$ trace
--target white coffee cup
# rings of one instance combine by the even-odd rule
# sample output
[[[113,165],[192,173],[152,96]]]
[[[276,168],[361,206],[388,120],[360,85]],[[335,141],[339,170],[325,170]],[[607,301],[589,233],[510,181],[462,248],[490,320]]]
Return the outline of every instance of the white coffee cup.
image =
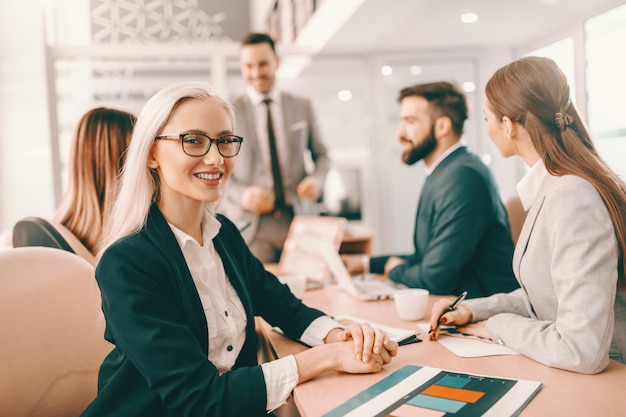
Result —
[[[277,277],[281,283],[286,284],[294,295],[299,298],[302,298],[306,290],[306,286],[307,282],[306,275],[302,274],[282,274]]]
[[[401,319],[408,320],[419,320],[425,316],[427,305],[428,305],[429,291],[425,289],[417,288],[409,288],[403,289],[394,292],[394,301],[398,315]]]

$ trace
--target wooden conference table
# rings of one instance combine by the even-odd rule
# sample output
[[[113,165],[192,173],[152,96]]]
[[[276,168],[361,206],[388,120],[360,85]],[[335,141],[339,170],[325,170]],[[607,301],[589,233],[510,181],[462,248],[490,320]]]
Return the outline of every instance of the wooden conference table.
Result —
[[[510,355],[469,358],[459,357],[437,342],[430,342],[426,334],[421,333],[424,342],[402,346],[393,361],[381,372],[376,374],[354,375],[333,372],[324,374],[298,386],[293,392],[295,403],[302,417],[316,417],[321,416],[404,365],[424,365],[454,371],[539,381],[543,383],[541,389],[523,410],[520,416],[626,416],[626,365],[612,361],[606,370],[596,375],[586,375],[550,368],[521,355]],[[403,321],[397,315],[393,301],[360,301],[335,287],[308,291],[302,298],[305,304],[320,309],[330,315],[349,314],[379,323],[400,328],[416,329],[416,322]],[[305,347],[284,337],[272,330],[268,324],[260,320],[263,334],[277,358],[302,351]],[[431,296],[428,313],[433,302],[442,297]]]

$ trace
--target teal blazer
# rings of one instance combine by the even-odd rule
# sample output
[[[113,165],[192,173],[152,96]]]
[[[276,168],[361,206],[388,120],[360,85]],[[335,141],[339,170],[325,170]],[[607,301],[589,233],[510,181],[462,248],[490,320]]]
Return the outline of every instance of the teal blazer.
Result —
[[[406,255],[395,255],[405,259],[406,263],[398,266],[391,271],[390,278],[394,281],[413,287],[425,288],[434,294],[460,294],[463,290],[468,290],[468,298],[480,297],[502,292],[509,292],[519,287],[513,273],[512,264],[514,248],[507,215],[491,171],[479,158],[465,147],[460,147],[447,156],[427,178],[420,195],[417,211],[414,235],[414,253]],[[371,272],[382,273],[389,255],[370,259]]]
[[[208,359],[208,330],[204,311],[194,283],[176,238],[155,204],[149,214],[146,226],[138,233],[119,240],[105,251],[96,269],[96,278],[102,294],[102,305],[106,321],[105,338],[116,346],[105,359],[100,369],[97,396],[81,416],[266,416],[266,391],[262,369],[257,363],[257,336],[253,318],[260,315],[272,325],[278,326],[288,335],[298,338],[313,320],[323,315],[320,311],[305,306],[251,254],[235,226],[223,216],[216,216],[223,226],[214,240],[215,247],[222,260],[226,273],[242,302],[247,315],[246,341],[233,369],[221,375]]]

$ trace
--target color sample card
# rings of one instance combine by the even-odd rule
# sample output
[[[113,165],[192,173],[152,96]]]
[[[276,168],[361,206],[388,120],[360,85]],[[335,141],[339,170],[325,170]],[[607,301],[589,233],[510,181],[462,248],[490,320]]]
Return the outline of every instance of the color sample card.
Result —
[[[404,399],[398,408],[386,415],[391,417],[428,416],[470,417],[482,415],[498,401],[517,381],[512,380],[478,376],[443,371],[411,393],[408,400]],[[426,410],[437,413],[425,413]]]
[[[324,415],[324,417],[473,417],[480,416],[491,417],[514,416],[528,403],[540,388],[542,383],[535,381],[508,379],[490,376],[469,374],[428,367],[408,365],[397,370]]]

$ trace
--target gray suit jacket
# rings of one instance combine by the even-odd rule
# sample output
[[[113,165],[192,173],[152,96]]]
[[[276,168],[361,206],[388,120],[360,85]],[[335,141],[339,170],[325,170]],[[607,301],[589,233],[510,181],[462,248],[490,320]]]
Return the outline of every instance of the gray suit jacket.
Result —
[[[491,297],[465,301],[473,312],[475,321],[489,318],[486,327],[493,339],[500,340],[521,353],[546,365],[582,373],[598,373],[607,366],[615,329],[624,327],[626,323],[625,309],[620,309],[619,316],[614,315],[618,272],[618,248],[614,230],[607,208],[593,185],[579,177],[568,175],[562,177],[550,176],[545,179],[530,209],[519,238],[514,255],[514,272],[522,288],[508,294],[497,294]],[[620,343],[616,338],[611,354],[626,353],[623,336]]]
[[[312,106],[309,100],[282,92],[281,96],[285,134],[288,148],[284,154],[288,155],[288,163],[283,166],[282,176],[287,200],[293,203],[297,215],[299,210],[296,187],[307,175],[315,176],[323,186],[330,165],[330,161],[318,127]],[[232,101],[235,108],[235,133],[245,138],[240,152],[236,159],[235,167],[220,206],[219,211],[227,216],[238,225],[251,224],[242,233],[247,242],[251,241],[258,227],[259,215],[242,209],[239,204],[244,189],[253,185],[266,187],[272,184],[271,166],[263,162],[262,153],[256,131],[253,106],[247,94],[243,94]],[[306,173],[305,160],[309,152],[315,167],[313,172]]]

